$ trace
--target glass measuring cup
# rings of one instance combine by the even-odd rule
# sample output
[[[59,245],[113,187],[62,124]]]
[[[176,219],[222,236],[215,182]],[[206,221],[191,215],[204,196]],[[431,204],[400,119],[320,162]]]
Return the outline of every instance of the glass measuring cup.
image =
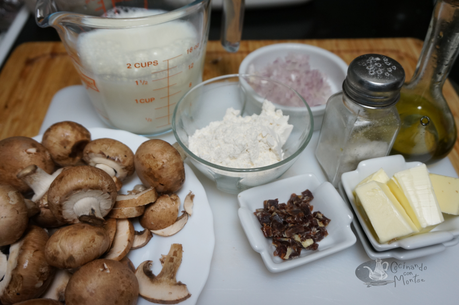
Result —
[[[66,49],[69,54],[96,111],[101,119],[110,126],[139,134],[151,136],[171,131],[171,117],[176,103],[191,87],[201,82],[210,20],[210,0],[44,0],[38,0],[36,7],[36,22],[41,27],[53,26],[57,31]],[[238,49],[242,25],[243,0],[226,0],[224,6],[227,12],[223,21],[222,44],[230,52]]]

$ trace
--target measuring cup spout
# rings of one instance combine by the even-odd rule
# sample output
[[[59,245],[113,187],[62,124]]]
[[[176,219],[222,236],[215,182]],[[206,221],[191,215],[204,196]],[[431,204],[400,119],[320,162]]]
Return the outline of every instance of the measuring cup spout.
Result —
[[[242,32],[245,3],[245,0],[223,0],[223,14],[222,23],[221,42],[223,47],[229,52],[236,52],[239,48]]]
[[[36,22],[40,27],[48,27],[50,26],[49,21],[49,16],[53,13],[57,12],[58,10],[56,4],[53,0],[38,0],[36,4],[35,16]]]

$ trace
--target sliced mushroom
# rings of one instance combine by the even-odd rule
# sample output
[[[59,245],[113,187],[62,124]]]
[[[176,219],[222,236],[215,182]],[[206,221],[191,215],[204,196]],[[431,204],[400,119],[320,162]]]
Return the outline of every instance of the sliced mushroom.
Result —
[[[125,257],[128,253],[132,247],[134,240],[135,234],[135,230],[133,225],[129,219],[117,219],[117,225],[115,237],[111,247],[109,251],[105,254],[104,258],[119,261]]]
[[[1,282],[6,273],[7,269],[7,255],[0,251],[0,280]]]
[[[145,206],[138,206],[134,207],[114,207],[106,217],[109,218],[120,219],[135,218],[140,216],[144,214],[145,208]]]
[[[195,195],[190,191],[186,197],[184,201],[184,209],[187,214],[191,216],[193,212],[194,200]]]
[[[188,215],[187,213],[183,213],[177,220],[174,224],[170,226],[160,230],[151,230],[152,233],[160,236],[167,237],[174,235],[181,231],[186,224],[188,219]]]
[[[23,169],[28,166],[34,164],[50,174],[54,172],[55,164],[46,148],[34,139],[26,137],[10,137],[0,141],[0,184],[7,184],[11,185],[17,189],[22,193],[29,191],[30,187],[24,182],[17,178],[17,174]]]
[[[172,244],[161,271],[156,277],[151,270],[152,262],[150,260],[142,262],[138,267],[135,274],[139,283],[139,292],[141,296],[151,302],[163,304],[176,304],[185,300],[191,297],[186,285],[176,280],[176,275],[182,260],[182,244]]]
[[[49,207],[58,220],[67,223],[87,222],[100,225],[104,223],[104,218],[110,211],[114,205],[117,194],[116,185],[110,176],[103,171],[97,168],[89,166],[76,166],[67,168],[59,175],[58,175],[51,185],[48,192],[48,201]]]
[[[91,134],[86,128],[76,122],[68,121],[62,121],[52,125],[44,132],[42,140],[42,145],[47,148],[55,162],[62,167],[82,164],[81,160],[85,146],[91,141]]]
[[[110,249],[112,245],[116,234],[117,226],[117,220],[112,218],[108,218],[110,219],[107,219],[103,226],[106,231],[107,231],[109,238],[110,243],[109,248]]]
[[[0,184],[0,247],[3,246],[13,244],[21,238],[27,227],[29,219],[28,216],[28,210],[22,194],[17,189],[12,186],[4,184]]]
[[[17,242],[10,246],[6,274],[2,281],[0,281],[0,302],[3,304],[12,304],[31,299],[37,298],[44,293],[52,281],[55,273],[55,268],[49,265],[45,258],[44,251],[45,245],[48,239],[48,235],[44,229],[37,226],[29,225],[23,237]]]
[[[122,181],[133,174],[135,170],[134,163],[134,154],[128,146],[117,140],[108,138],[102,138],[91,141],[84,149],[83,159],[88,165],[97,167],[108,173],[111,177],[115,177]]]
[[[141,248],[145,246],[150,241],[153,236],[150,230],[145,229],[141,232],[135,231],[134,241],[133,244],[131,248],[132,250]]]
[[[150,188],[143,190],[139,192],[132,191],[128,194],[121,194],[117,196],[116,200],[115,207],[131,207],[144,206],[153,203],[157,200],[158,196],[156,190],[151,187]]]
[[[72,275],[68,270],[64,269],[58,269],[53,280],[51,284],[45,293],[42,297],[43,298],[51,299],[63,302],[65,301],[65,289],[69,280]]]
[[[176,222],[179,211],[180,205],[180,198],[175,194],[167,195],[169,194],[163,194],[157,199],[155,203],[148,205],[144,213],[140,218],[139,221],[142,226],[143,227],[150,230],[160,230],[165,228],[171,225]]]
[[[68,283],[65,293],[65,299],[66,305],[107,305],[120,304],[133,305],[137,303],[139,291],[139,285],[135,275],[126,264],[116,261],[108,259],[98,259],[83,266],[73,274]]]
[[[45,251],[45,257],[49,264],[61,269],[70,269],[77,268],[93,260],[98,258],[108,250],[110,245],[110,239],[108,233],[105,228],[83,223],[77,223],[59,229],[51,236],[46,244]]]

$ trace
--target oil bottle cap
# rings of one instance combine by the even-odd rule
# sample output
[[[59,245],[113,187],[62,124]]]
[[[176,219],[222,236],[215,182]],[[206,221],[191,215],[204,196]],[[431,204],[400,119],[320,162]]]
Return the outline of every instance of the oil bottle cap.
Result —
[[[375,54],[368,54],[360,56],[353,60],[349,66],[347,76],[343,84],[343,91],[353,100],[363,105],[374,107],[386,107],[397,102],[400,96],[400,91],[405,79],[405,73],[403,68],[398,62],[391,58],[383,55]]]

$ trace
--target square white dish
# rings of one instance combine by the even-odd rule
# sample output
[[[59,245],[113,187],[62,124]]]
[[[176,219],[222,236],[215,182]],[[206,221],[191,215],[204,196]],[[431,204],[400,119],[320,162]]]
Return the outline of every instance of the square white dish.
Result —
[[[368,222],[356,206],[353,191],[357,185],[365,178],[382,168],[386,172],[389,177],[393,176],[396,172],[422,165],[418,162],[406,162],[402,155],[395,155],[371,159],[360,162],[356,170],[349,172],[343,174],[341,182],[344,191],[356,215],[360,225],[368,240],[372,246],[376,251],[385,251],[398,248],[409,250],[421,248],[452,241],[455,237],[459,236],[459,217],[456,217],[444,214],[445,218],[444,222],[437,226],[430,232],[412,236],[390,243],[380,243],[372,233]]]
[[[253,188],[242,192],[238,195],[238,199],[240,207],[238,213],[242,226],[253,249],[260,254],[266,266],[269,271],[275,273],[291,269],[324,257],[345,249],[351,246],[356,242],[356,238],[350,227],[353,217],[352,211],[348,207],[334,187],[328,182],[320,183],[318,179],[312,174],[306,174],[281,180]],[[319,248],[315,251],[303,250],[300,257],[290,260],[285,260],[273,255],[275,249],[270,238],[265,238],[261,230],[261,226],[257,218],[254,214],[255,210],[263,207],[263,200],[279,198],[279,203],[286,203],[292,193],[300,194],[308,188],[313,194],[314,198],[311,202],[314,211],[320,211],[325,216],[331,220],[327,227],[328,235],[323,240],[319,242]]]
[[[445,251],[447,247],[451,247],[459,243],[459,237],[457,237],[448,242],[436,244],[431,246],[424,247],[410,250],[406,250],[402,248],[398,248],[390,250],[384,251],[376,251],[369,241],[365,233],[359,223],[358,219],[355,216],[352,223],[356,233],[360,240],[366,253],[370,258],[374,260],[379,259],[386,259],[393,258],[398,260],[405,261],[414,259],[439,253]],[[347,203],[350,205],[350,203],[341,184],[340,183],[339,192]]]

